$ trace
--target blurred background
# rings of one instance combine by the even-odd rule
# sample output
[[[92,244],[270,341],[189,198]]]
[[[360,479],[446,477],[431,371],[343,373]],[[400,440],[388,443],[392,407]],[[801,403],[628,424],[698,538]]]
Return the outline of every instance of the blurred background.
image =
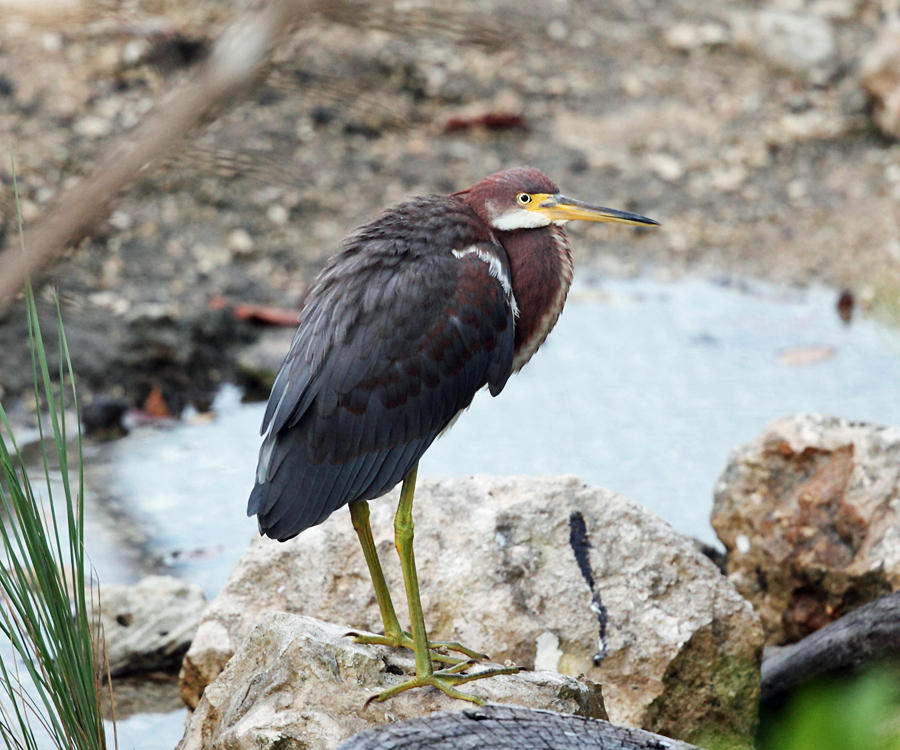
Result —
[[[576,280],[567,310],[542,351],[496,400],[480,393],[469,413],[423,460],[422,476],[564,472],[620,492],[661,514],[680,531],[716,545],[708,520],[713,484],[733,446],[751,439],[772,419],[805,410],[900,425],[897,373],[900,368],[900,34],[895,0],[674,1],[418,2],[257,3],[172,0],[0,0],[0,140],[15,159],[26,246],[47,255],[36,275],[43,311],[53,316],[52,289],[59,293],[89,439],[86,449],[90,551],[102,580],[131,581],[163,571],[200,583],[212,597],[256,528],[243,514],[255,464],[261,404],[289,342],[298,310],[314,276],[347,233],[389,205],[416,194],[460,190],[492,171],[520,164],[538,166],[574,197],[654,217],[664,225],[658,231],[573,225]],[[21,303],[14,297],[0,303],[0,397],[26,436],[33,422],[30,358]],[[10,253],[19,252],[9,153],[0,157],[0,240]],[[286,8],[284,24],[256,37],[255,23],[274,8]],[[215,47],[228,28],[232,37],[262,50],[259,66],[241,44]],[[240,82],[211,92],[217,69]],[[135,165],[103,188],[103,177],[128,161]]]

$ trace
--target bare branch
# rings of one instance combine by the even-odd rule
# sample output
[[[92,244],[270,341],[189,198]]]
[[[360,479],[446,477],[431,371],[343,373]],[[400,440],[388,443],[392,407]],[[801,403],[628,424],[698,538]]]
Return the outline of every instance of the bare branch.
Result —
[[[63,193],[52,210],[32,228],[27,229],[28,254],[24,256],[19,248],[9,246],[0,257],[0,306],[21,289],[26,274],[34,275],[57,256],[67,244],[77,240],[95,222],[107,213],[111,199],[131,181],[151,162],[168,152],[194,127],[218,108],[234,105],[262,72],[274,49],[313,9],[316,0],[274,0],[264,8],[238,18],[225,29],[209,57],[191,79],[160,101],[145,121],[123,137],[91,175]]]

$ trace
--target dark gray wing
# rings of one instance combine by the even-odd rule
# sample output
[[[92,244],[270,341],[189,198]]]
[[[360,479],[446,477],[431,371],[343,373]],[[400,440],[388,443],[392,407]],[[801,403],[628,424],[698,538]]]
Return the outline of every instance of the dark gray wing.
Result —
[[[482,233],[460,232],[453,223],[409,237],[407,227],[392,225],[390,213],[355,237],[325,270],[308,298],[290,351],[276,379],[263,422],[264,440],[247,514],[257,514],[261,533],[283,541],[322,521],[343,504],[379,497],[408,473],[435,438],[485,383],[496,395],[510,374],[514,341],[514,302],[508,282],[508,262],[502,248]]]

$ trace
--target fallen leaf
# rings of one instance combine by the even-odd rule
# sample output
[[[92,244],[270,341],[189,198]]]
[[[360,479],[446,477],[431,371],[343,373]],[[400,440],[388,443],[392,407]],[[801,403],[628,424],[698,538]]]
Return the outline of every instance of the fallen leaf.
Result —
[[[524,118],[519,114],[508,112],[489,112],[474,116],[459,116],[448,119],[443,128],[444,133],[456,132],[479,127],[490,130],[524,129],[526,126]]]
[[[247,303],[239,303],[234,306],[233,311],[234,317],[240,320],[248,320],[258,323],[276,326],[296,327],[298,320],[298,310]]]
[[[172,418],[172,415],[167,405],[161,390],[158,386],[154,386],[146,398],[141,410],[151,417],[159,419],[166,418]]]
[[[813,345],[782,350],[778,353],[777,360],[780,365],[796,367],[819,363],[827,360],[834,356],[836,352],[835,348],[827,345]]]

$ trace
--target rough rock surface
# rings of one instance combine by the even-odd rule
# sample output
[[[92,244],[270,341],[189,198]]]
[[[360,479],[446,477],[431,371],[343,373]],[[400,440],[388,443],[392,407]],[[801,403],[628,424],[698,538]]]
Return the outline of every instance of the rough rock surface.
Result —
[[[876,41],[863,58],[860,65],[860,74],[863,85],[873,100],[873,116],[876,123],[883,133],[890,138],[900,139],[900,21],[896,21],[882,30]]]
[[[437,711],[457,710],[466,705],[434,689],[403,692],[386,704],[365,703],[373,695],[406,679],[414,670],[413,660],[405,654],[389,653],[378,647],[361,645],[346,637],[345,628],[308,617],[281,613],[262,619],[216,681],[209,686],[191,718],[178,750],[199,750],[213,747],[231,750],[295,747],[328,749],[373,725],[417,717]],[[606,716],[599,686],[550,671],[499,676],[465,685],[466,691],[487,701],[514,704],[597,718]]]
[[[133,585],[103,584],[100,594],[101,617],[111,672],[114,677],[140,671],[177,669],[195,634],[207,601],[200,586],[165,576],[150,576]]]
[[[420,483],[415,506],[417,559],[427,625],[433,638],[458,640],[499,660],[576,675],[601,683],[611,720],[692,741],[701,728],[746,735],[755,721],[761,629],[752,609],[712,564],[664,522],[614,493],[586,486],[574,478],[473,478],[464,480]],[[258,539],[243,556],[226,586],[209,607],[182,669],[182,694],[189,705],[196,705],[200,694],[254,625],[278,610],[296,612],[379,632],[381,624],[367,570],[345,509],[321,525],[284,544]],[[402,584],[391,537],[396,495],[372,503],[373,528],[398,612],[403,612]],[[606,657],[594,659],[605,648],[597,642],[604,631]]]
[[[900,587],[900,429],[852,422],[836,417],[801,415],[772,422],[756,440],[735,450],[716,487],[712,524],[729,551],[728,574],[740,592],[753,603],[765,626],[768,643],[776,645],[795,641],[860,605]]]

